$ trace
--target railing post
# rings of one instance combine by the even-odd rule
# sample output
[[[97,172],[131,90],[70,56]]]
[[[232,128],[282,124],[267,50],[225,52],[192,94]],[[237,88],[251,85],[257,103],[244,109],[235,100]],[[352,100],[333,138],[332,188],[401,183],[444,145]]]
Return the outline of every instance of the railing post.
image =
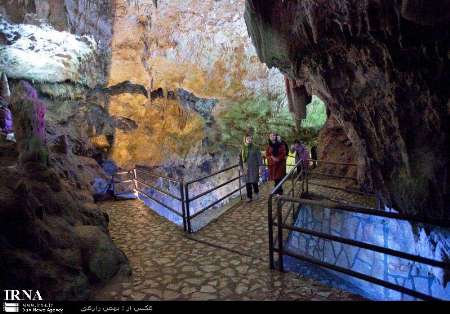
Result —
[[[239,177],[239,187],[240,199],[243,200],[242,193],[241,177],[241,171],[239,167],[238,171]]]
[[[189,196],[189,192],[188,183],[186,183],[185,185],[184,183],[185,194],[184,192],[185,200],[186,217],[187,221],[187,231],[188,233],[192,233],[190,215],[190,211]]]
[[[376,198],[376,206],[377,210],[381,210],[382,208],[382,203],[380,194],[377,192],[375,196]]]
[[[113,174],[112,177],[111,182],[111,186],[114,199],[115,200],[116,200],[115,185],[115,174]]]
[[[282,217],[282,201],[278,197],[277,202],[277,216],[278,236],[278,268],[280,272],[284,272],[283,253],[283,234],[282,230],[283,230],[282,226],[283,222]]]
[[[301,172],[302,173],[301,178],[302,182],[301,183],[301,188],[302,192],[301,190],[302,194],[301,192],[302,195],[305,191],[305,183],[306,177],[305,172],[303,168],[303,167],[302,165]]]
[[[274,252],[273,233],[273,215],[272,204],[273,196],[274,195],[270,194],[268,202],[268,222],[269,242],[269,257],[270,269],[274,269],[275,268],[274,263]]]
[[[184,190],[184,180],[182,179],[180,183],[180,191],[181,205],[182,211],[183,225],[183,229],[185,233],[187,231],[186,212],[186,200]]]
[[[134,168],[133,171],[133,181],[135,193],[137,193],[137,177],[136,168]]]
[[[306,184],[306,193],[309,193],[309,167],[305,167]]]
[[[295,169],[293,174],[291,174],[291,197],[294,198],[295,196],[295,186],[297,167],[293,168]],[[291,205],[292,217],[294,221],[294,204],[295,203],[291,202]]]

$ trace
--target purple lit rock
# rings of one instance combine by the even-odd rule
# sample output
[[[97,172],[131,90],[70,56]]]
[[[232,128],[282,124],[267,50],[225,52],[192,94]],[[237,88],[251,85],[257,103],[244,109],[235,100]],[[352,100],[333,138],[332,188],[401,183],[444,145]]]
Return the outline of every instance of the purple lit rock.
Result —
[[[32,161],[40,162],[46,165],[48,160],[48,150],[46,146],[45,127],[45,118],[46,106],[38,97],[37,92],[31,85],[31,84],[25,81],[20,81],[16,88],[14,95],[11,102],[13,114],[15,121],[15,131],[21,163]]]

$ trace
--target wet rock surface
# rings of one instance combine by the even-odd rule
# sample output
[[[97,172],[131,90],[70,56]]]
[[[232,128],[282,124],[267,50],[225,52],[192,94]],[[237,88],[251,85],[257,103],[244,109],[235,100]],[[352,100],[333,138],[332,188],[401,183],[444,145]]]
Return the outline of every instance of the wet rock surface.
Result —
[[[449,99],[450,61],[448,56],[449,32],[448,1],[438,1],[424,5],[422,1],[406,1],[402,3],[391,1],[274,1],[247,0],[246,5],[246,20],[249,32],[261,60],[271,67],[277,67],[299,86],[303,86],[309,94],[315,94],[325,101],[330,112],[345,132],[357,156],[356,161],[362,166],[358,170],[359,182],[369,189],[381,191],[387,201],[403,212],[418,213],[431,216],[444,217],[449,215],[449,135],[450,117],[446,108]]]

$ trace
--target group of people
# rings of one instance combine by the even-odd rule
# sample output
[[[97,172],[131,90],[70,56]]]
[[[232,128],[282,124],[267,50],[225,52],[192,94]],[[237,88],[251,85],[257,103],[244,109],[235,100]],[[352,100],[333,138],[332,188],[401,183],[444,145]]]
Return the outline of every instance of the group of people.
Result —
[[[290,149],[287,143],[277,134],[273,132],[269,134],[268,143],[265,152],[265,156],[269,172],[269,180],[274,181],[274,187],[278,186],[279,184],[286,175],[286,163],[289,152],[295,155],[295,165],[302,161],[300,165],[304,167],[308,166],[308,161],[310,157],[308,149],[298,140],[294,141]],[[259,195],[259,189],[258,185],[259,179],[265,167],[261,152],[257,146],[253,142],[253,133],[247,133],[244,138],[244,142],[240,152],[239,163],[245,184],[246,184],[247,202],[250,202],[254,199],[258,199]],[[281,185],[276,192],[279,196],[283,194],[283,189]],[[296,170],[300,171],[301,167]]]

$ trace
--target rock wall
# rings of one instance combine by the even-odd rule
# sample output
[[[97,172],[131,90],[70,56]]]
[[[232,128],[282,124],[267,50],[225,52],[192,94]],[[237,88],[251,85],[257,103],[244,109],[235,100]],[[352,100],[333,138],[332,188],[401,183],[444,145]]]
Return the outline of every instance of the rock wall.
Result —
[[[320,130],[318,138],[318,160],[328,160],[343,163],[356,164],[357,155],[354,149],[352,143],[347,136],[345,130],[336,121],[331,115],[322,129]],[[329,174],[357,178],[358,167],[356,166],[321,164],[319,162],[319,171]]]
[[[416,1],[329,1],[313,0],[303,1],[247,0],[245,16],[249,32],[261,60],[271,67],[277,67],[298,85],[304,86],[308,93],[317,95],[326,102],[328,109],[345,132],[357,155],[359,182],[368,189],[382,192],[386,201],[401,211],[439,217],[450,217],[449,202],[450,116],[448,111],[450,74],[448,1],[444,0],[430,2]]]

